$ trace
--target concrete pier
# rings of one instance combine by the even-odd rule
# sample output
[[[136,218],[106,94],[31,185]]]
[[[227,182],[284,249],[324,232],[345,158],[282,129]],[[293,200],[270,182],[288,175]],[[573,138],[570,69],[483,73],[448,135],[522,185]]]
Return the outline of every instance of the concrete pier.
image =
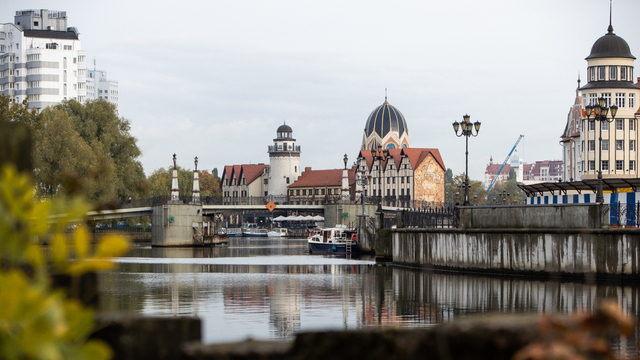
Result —
[[[194,246],[194,235],[198,235],[198,229],[202,235],[202,226],[203,220],[202,209],[202,205],[184,204],[168,204],[153,206],[152,217],[152,246]]]

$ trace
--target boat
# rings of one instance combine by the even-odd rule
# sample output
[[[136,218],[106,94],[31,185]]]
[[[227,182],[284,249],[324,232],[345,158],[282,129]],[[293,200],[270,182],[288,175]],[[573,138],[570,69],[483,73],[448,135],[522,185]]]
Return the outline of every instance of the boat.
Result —
[[[247,237],[267,237],[267,229],[261,228],[258,227],[257,224],[253,223],[248,223],[243,225],[242,230],[242,236]]]
[[[267,232],[267,236],[270,237],[284,237],[288,236],[288,230],[287,228],[283,228],[279,227],[277,228],[273,228],[271,231]]]
[[[357,239],[357,234],[356,230],[347,228],[345,225],[336,225],[336,227],[330,228],[323,228],[311,230],[309,231],[308,244],[310,253],[334,253],[343,254],[358,253],[360,249]]]
[[[242,233],[241,228],[227,228],[223,230],[225,230],[228,237],[241,237],[242,235]]]

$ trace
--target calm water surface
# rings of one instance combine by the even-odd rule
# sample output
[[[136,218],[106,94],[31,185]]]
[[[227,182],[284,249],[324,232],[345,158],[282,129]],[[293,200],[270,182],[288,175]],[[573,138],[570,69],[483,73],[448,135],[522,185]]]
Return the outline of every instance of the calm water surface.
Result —
[[[111,313],[162,316],[197,316],[203,320],[203,341],[209,343],[240,341],[250,337],[256,339],[274,339],[291,338],[298,332],[331,329],[360,329],[368,327],[427,327],[470,315],[492,312],[509,313],[572,313],[576,311],[591,311],[602,298],[615,298],[627,314],[637,318],[639,293],[638,286],[550,281],[536,281],[519,278],[488,277],[417,271],[378,265],[370,258],[350,259],[308,254],[306,239],[231,238],[229,245],[211,248],[154,248],[138,244],[127,257],[119,258],[116,270],[100,275],[101,311]],[[637,350],[638,332],[616,344],[619,353],[629,358],[639,358]]]

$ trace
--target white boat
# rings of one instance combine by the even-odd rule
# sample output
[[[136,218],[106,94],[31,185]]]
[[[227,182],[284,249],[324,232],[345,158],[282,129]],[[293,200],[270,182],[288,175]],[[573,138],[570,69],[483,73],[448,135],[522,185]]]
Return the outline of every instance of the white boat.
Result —
[[[242,236],[247,237],[267,237],[267,229],[261,228],[258,227],[257,224],[253,223],[248,223],[243,225],[242,230]]]
[[[333,228],[323,228],[309,231],[308,244],[310,252],[315,253],[343,253],[341,254],[358,253],[360,250],[357,238],[357,232],[353,229],[349,229],[343,225],[338,225]]]
[[[270,237],[284,237],[288,236],[288,229],[286,228],[273,228],[271,231],[267,232],[267,236]]]

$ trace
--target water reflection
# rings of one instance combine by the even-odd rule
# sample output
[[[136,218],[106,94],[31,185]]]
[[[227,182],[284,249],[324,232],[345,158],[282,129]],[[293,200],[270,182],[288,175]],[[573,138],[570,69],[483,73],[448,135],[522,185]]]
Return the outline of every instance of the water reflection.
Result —
[[[387,266],[377,266],[369,259],[359,260],[341,259],[307,254],[305,241],[278,240],[238,241],[227,248],[183,249],[160,249],[140,246],[119,263],[116,270],[101,276],[101,309],[106,312],[168,316],[198,316],[202,318],[204,341],[211,343],[238,341],[250,337],[258,339],[289,338],[297,332],[326,329],[358,329],[368,327],[422,327],[446,322],[472,314],[483,314],[489,312],[514,313],[570,313],[583,310],[592,311],[601,298],[615,298],[627,314],[637,318],[639,292],[636,286],[529,280],[521,278],[489,277],[415,271]],[[637,337],[635,333],[629,341],[621,341],[617,345],[622,353],[636,357]]]

